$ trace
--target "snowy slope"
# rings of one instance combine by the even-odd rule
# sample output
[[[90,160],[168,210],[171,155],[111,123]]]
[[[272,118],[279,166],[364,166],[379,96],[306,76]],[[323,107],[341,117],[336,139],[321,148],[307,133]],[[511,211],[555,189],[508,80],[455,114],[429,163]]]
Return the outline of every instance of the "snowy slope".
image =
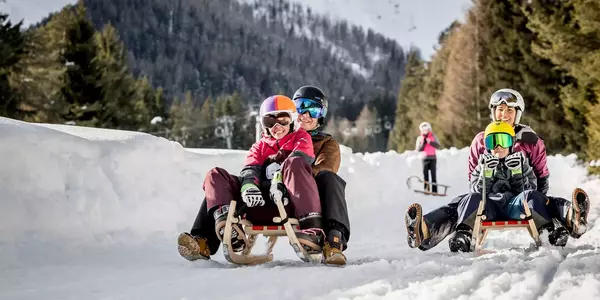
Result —
[[[354,24],[369,28],[384,35],[397,40],[400,45],[407,48],[414,45],[422,50],[423,58],[428,59],[434,52],[434,47],[437,43],[439,33],[445,29],[455,20],[464,20],[464,15],[471,5],[471,0],[378,0],[374,1],[368,0],[291,0],[294,2],[301,3],[312,8],[314,12],[327,15],[337,19],[345,19]]]
[[[209,149],[184,149],[178,144],[145,134],[57,125],[36,125],[0,118],[0,287],[0,299],[429,299],[600,299],[600,227],[594,225],[600,212],[596,196],[600,191],[600,180],[586,178],[585,170],[576,164],[573,156],[548,158],[551,175],[551,194],[568,197],[573,187],[582,186],[592,195],[591,229],[580,240],[570,240],[564,250],[546,246],[536,253],[509,250],[510,247],[526,247],[529,242],[526,234],[516,231],[490,234],[490,243],[503,251],[475,258],[470,255],[448,253],[447,241],[427,252],[407,248],[403,223],[403,210],[412,202],[422,202],[426,211],[443,204],[452,198],[433,198],[415,194],[407,190],[404,181],[407,176],[420,174],[420,160],[415,152],[356,154],[343,147],[341,175],[347,182],[347,197],[351,219],[352,235],[347,253],[349,264],[344,268],[306,265],[300,262],[283,238],[274,249],[275,261],[262,266],[239,267],[226,263],[220,251],[209,261],[190,263],[179,257],[176,248],[177,233],[190,228],[203,196],[202,180],[205,173],[215,165],[238,173],[246,152]],[[440,150],[438,166],[440,182],[451,184],[450,197],[466,191],[466,149]]]

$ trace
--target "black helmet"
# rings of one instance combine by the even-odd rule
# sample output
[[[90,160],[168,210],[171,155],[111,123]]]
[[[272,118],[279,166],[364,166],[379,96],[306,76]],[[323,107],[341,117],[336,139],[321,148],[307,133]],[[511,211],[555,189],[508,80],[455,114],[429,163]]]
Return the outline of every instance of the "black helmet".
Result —
[[[318,119],[319,125],[323,125],[327,112],[328,106],[328,102],[327,98],[321,89],[314,86],[309,85],[300,87],[293,95],[293,100],[300,98],[305,98],[310,99],[319,103],[323,106],[323,116]]]

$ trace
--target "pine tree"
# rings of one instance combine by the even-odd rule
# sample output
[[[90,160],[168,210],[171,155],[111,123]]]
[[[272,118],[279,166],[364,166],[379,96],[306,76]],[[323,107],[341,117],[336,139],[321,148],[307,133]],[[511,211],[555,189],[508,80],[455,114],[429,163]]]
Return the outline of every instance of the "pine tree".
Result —
[[[600,160],[600,127],[598,123],[600,95],[600,23],[600,5],[597,1],[589,0],[571,0],[563,1],[535,0],[523,5],[523,9],[526,13],[529,19],[528,27],[536,34],[537,38],[532,48],[535,53],[549,59],[554,63],[568,72],[561,89],[561,97],[565,119],[571,124],[569,129],[571,134],[565,136],[569,150],[577,152],[583,160]]]
[[[25,40],[20,28],[22,24],[21,22],[14,25],[9,21],[7,21],[9,15],[0,13],[0,116],[17,117],[20,113],[20,102],[21,100],[14,90],[15,84],[11,85],[8,78],[15,72],[19,62],[25,54]]]
[[[396,109],[396,114],[393,128],[391,132],[388,144],[388,148],[398,152],[402,152],[413,149],[412,142],[414,135],[415,126],[418,126],[418,120],[413,119],[414,113],[411,116],[411,111],[417,110],[421,109],[419,102],[419,96],[422,92],[423,86],[423,81],[425,74],[424,63],[420,56],[420,51],[417,49],[412,49],[408,54],[404,78],[399,92],[398,103]]]

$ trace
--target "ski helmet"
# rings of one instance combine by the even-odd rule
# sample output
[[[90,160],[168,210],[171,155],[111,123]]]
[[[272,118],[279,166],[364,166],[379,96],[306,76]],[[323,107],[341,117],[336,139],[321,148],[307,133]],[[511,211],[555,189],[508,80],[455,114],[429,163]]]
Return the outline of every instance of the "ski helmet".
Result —
[[[503,121],[494,121],[485,128],[484,134],[484,142],[486,149],[491,150],[499,146],[510,149],[511,150],[516,138],[515,132],[512,126],[507,123]]]
[[[314,86],[309,85],[300,87],[294,94],[293,99],[299,114],[303,114],[309,112],[311,118],[318,118],[319,125],[323,125],[327,112],[328,106],[328,102],[327,98],[320,88]]]
[[[420,131],[421,133],[426,130],[432,131],[432,127],[431,127],[430,123],[426,122],[422,122],[419,126]]]
[[[514,107],[516,110],[515,125],[519,124],[521,116],[525,109],[525,106],[523,98],[521,94],[515,90],[506,88],[498,90],[492,94],[489,103],[489,107],[492,116],[492,120],[497,121],[495,115],[494,111],[495,107],[501,104],[505,104],[510,107]]]
[[[276,117],[283,113],[288,115],[291,119],[290,132],[294,131],[294,123],[297,117],[297,113],[295,104],[289,97],[282,95],[275,95],[267,98],[262,102],[259,113],[262,127],[266,129],[271,127],[275,125]]]

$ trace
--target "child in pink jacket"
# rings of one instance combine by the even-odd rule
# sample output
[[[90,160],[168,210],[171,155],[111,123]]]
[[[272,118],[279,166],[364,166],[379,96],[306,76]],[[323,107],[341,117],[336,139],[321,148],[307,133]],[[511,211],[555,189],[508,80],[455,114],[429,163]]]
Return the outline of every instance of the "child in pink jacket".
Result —
[[[429,191],[433,193],[437,193],[437,189],[436,166],[437,160],[436,153],[436,149],[440,147],[437,137],[432,133],[431,126],[428,122],[422,122],[419,126],[420,134],[416,141],[416,145],[415,150],[424,152],[423,165],[423,180],[429,183],[429,173],[431,173],[431,189],[429,189],[430,184],[426,183],[424,185],[424,190]]]

